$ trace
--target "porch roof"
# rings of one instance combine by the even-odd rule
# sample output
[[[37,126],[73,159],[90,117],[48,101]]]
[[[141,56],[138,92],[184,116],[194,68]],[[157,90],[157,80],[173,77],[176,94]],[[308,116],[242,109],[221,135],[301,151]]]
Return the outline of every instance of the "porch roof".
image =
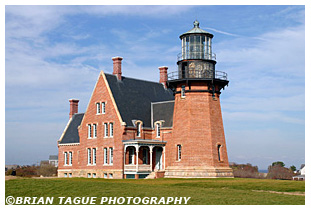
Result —
[[[161,146],[166,144],[168,142],[164,141],[157,140],[151,139],[130,139],[128,140],[122,140],[123,144],[126,145],[161,145]]]

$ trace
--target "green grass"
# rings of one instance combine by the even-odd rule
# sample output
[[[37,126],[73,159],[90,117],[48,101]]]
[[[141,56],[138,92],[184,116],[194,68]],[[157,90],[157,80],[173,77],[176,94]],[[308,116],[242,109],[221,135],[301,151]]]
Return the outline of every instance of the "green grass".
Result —
[[[286,192],[305,192],[305,182],[297,181],[259,179],[175,179],[135,180],[118,180],[98,179],[76,178],[57,178],[55,179],[17,179],[5,181],[5,190],[6,196],[23,197],[54,197],[54,205],[59,203],[58,197],[97,197],[98,205],[101,197],[187,197],[191,197],[188,204],[194,205],[198,204],[205,205],[265,205],[305,205],[305,196],[297,195],[278,194],[267,191]]]

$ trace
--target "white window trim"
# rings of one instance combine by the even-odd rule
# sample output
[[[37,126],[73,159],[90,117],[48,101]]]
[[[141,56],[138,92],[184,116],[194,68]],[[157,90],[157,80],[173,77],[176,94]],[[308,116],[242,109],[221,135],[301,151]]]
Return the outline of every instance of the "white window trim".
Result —
[[[102,112],[100,113],[105,114],[106,112],[106,102],[101,102],[101,103]]]
[[[93,138],[97,138],[97,124],[93,124]]]
[[[96,165],[96,154],[97,156],[96,152],[96,148],[93,148],[92,151],[93,152],[92,157],[93,164],[91,165]]]
[[[88,139],[91,139],[92,138],[91,133],[92,135],[92,125],[90,124],[87,125],[88,129]]]
[[[137,130],[136,135],[137,137],[141,137],[142,125],[142,123],[141,122],[137,122],[136,127],[137,125]]]
[[[104,138],[108,138],[108,123],[104,123]]]
[[[68,165],[72,166],[72,152],[70,150],[69,155],[69,161]]]
[[[66,152],[64,152],[64,166],[67,166],[68,153]]]
[[[105,146],[104,151],[104,165],[108,165],[108,150]]]
[[[109,123],[109,136],[112,137],[113,137],[113,123]]]
[[[87,151],[87,159],[88,157],[87,161],[87,165],[91,165],[92,162],[90,161],[92,161],[91,156],[91,148],[88,148]]]
[[[109,165],[113,165],[113,149],[111,146],[109,149]]]
[[[100,110],[101,107],[100,102],[97,102],[96,105],[96,115],[102,114],[101,113],[101,108]]]

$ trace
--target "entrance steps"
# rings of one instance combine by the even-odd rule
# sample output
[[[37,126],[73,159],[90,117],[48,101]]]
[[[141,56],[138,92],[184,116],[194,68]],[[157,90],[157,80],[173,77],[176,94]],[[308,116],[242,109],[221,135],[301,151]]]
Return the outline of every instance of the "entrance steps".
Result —
[[[155,173],[154,171],[150,173],[145,179],[155,179],[156,177],[156,171]]]
[[[160,178],[164,178],[164,175],[165,171],[153,171],[144,179],[153,179]]]

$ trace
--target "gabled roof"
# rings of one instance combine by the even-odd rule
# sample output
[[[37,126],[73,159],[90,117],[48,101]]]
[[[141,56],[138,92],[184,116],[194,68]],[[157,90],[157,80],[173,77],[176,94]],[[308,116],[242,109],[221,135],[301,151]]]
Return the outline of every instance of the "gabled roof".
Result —
[[[64,144],[79,143],[80,141],[79,135],[78,132],[78,126],[80,126],[82,120],[84,115],[84,113],[78,113],[80,114],[75,114],[73,115],[71,120],[70,123],[67,128],[64,132],[64,134],[62,138],[59,143],[60,144]]]
[[[174,101],[168,101],[153,103],[151,104],[152,108],[151,107],[152,117],[152,124],[153,126],[156,121],[164,120],[162,127],[172,127],[173,125],[173,121],[174,103],[176,101],[172,100]]]
[[[104,73],[119,111],[123,121],[129,126],[134,126],[132,120],[139,120],[143,121],[143,127],[151,127],[151,103],[156,102],[174,100],[173,92],[169,89],[167,89],[160,83],[130,78],[124,77],[119,81],[115,75]]]
[[[50,155],[49,158],[49,160],[58,160],[58,155]]]

